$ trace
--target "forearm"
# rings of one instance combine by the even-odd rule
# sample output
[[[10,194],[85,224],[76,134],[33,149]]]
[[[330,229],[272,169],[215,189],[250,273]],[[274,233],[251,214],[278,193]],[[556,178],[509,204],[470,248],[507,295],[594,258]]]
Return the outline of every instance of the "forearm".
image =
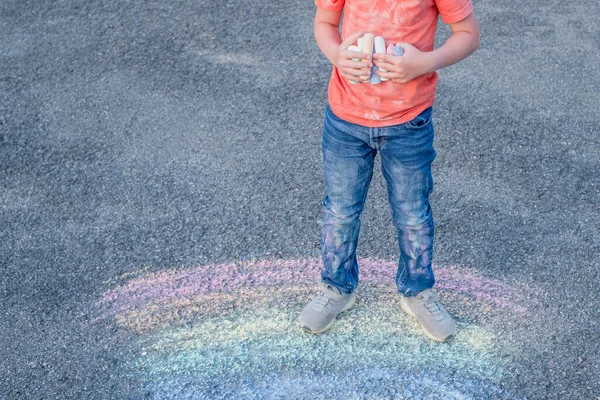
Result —
[[[360,52],[352,51],[348,51],[349,46],[357,41],[363,34],[361,31],[350,34],[342,42],[339,31],[339,27],[342,11],[326,11],[321,9],[317,9],[314,26],[314,32],[316,41],[319,48],[326,57],[337,70],[340,75],[352,83],[356,83],[356,81],[366,81],[369,77],[372,65],[371,59],[373,55]]]
[[[315,22],[314,29],[314,33],[317,44],[319,48],[329,61],[335,66],[337,62],[336,58],[341,41],[339,31],[339,27],[327,22]]]
[[[456,63],[464,59],[474,52],[479,46],[479,32],[458,31],[453,33],[441,47],[429,53],[430,63],[430,73]]]

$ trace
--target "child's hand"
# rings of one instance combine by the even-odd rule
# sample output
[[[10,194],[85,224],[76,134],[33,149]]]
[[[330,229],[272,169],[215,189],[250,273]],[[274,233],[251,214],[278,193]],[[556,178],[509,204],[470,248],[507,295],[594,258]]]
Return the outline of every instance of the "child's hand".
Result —
[[[405,83],[417,77],[426,73],[431,72],[431,62],[430,58],[426,52],[422,52],[412,45],[408,43],[398,43],[403,49],[405,53],[401,56],[394,56],[390,54],[375,53],[373,56],[374,63],[379,69],[375,73],[383,78],[387,78],[394,82]],[[387,72],[381,72],[382,69]]]
[[[351,81],[366,81],[370,79],[371,68],[373,64],[371,60],[372,56],[369,54],[351,51],[348,51],[348,47],[357,41],[361,37],[363,36],[363,32],[356,32],[348,37],[345,41],[341,43],[335,56],[335,65],[341,76]],[[362,61],[354,61],[353,58],[360,58]]]

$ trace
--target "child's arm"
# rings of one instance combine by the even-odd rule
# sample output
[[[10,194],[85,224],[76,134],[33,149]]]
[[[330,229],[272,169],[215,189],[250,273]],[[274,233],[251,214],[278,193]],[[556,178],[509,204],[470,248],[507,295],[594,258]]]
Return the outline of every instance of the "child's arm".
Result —
[[[422,52],[410,44],[406,43],[398,43],[404,48],[404,53],[401,57],[377,53],[373,55],[375,65],[389,72],[376,71],[378,75],[396,82],[405,83],[419,76],[459,62],[474,52],[479,46],[480,35],[478,21],[473,11],[464,19],[456,23],[450,24],[452,34],[440,48],[430,52]]]
[[[337,12],[327,11],[318,8],[315,16],[314,27],[315,38],[318,46],[322,52],[328,59],[338,70],[341,76],[349,80],[368,80],[370,76],[371,66],[371,54],[351,52],[347,48],[358,40],[363,34],[363,32],[357,32],[351,35],[343,42],[341,42],[339,31],[339,25],[342,12]],[[361,58],[361,62],[353,61],[351,58]]]

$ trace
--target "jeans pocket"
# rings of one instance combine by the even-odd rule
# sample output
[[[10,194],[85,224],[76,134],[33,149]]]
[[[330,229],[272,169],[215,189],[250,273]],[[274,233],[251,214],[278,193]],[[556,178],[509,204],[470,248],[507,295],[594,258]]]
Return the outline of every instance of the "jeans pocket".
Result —
[[[432,120],[432,106],[430,106],[419,114],[419,115],[412,120],[405,123],[404,122],[404,126],[410,129],[417,129],[422,128],[430,124]]]

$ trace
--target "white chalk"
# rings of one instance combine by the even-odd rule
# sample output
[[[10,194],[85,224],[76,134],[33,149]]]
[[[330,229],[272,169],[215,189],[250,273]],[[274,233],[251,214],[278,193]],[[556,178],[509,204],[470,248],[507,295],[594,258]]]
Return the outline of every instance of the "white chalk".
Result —
[[[362,53],[362,52],[359,46],[352,45],[348,47],[348,51],[350,51]],[[356,61],[361,61],[361,58],[354,58],[351,60]]]
[[[364,39],[364,36],[360,38],[357,41],[357,45],[361,52],[362,52]]]
[[[378,36],[374,38],[375,53],[381,53],[385,54],[386,51],[385,42],[384,38],[382,36]]]
[[[375,53],[380,53],[385,54],[386,52],[385,41],[383,37],[379,36],[378,36],[374,38],[374,41]],[[387,81],[388,79],[387,78],[383,78],[375,74],[375,67],[372,72],[371,79],[371,83],[376,84],[380,83],[382,81]],[[382,69],[380,69],[380,71],[384,72],[388,72],[386,70]]]
[[[348,51],[361,52],[362,52],[359,46],[355,46],[353,45],[348,47]],[[352,80],[348,81],[352,84],[357,84],[360,82],[358,81]],[[361,58],[352,58],[353,61],[360,62],[361,60]]]

